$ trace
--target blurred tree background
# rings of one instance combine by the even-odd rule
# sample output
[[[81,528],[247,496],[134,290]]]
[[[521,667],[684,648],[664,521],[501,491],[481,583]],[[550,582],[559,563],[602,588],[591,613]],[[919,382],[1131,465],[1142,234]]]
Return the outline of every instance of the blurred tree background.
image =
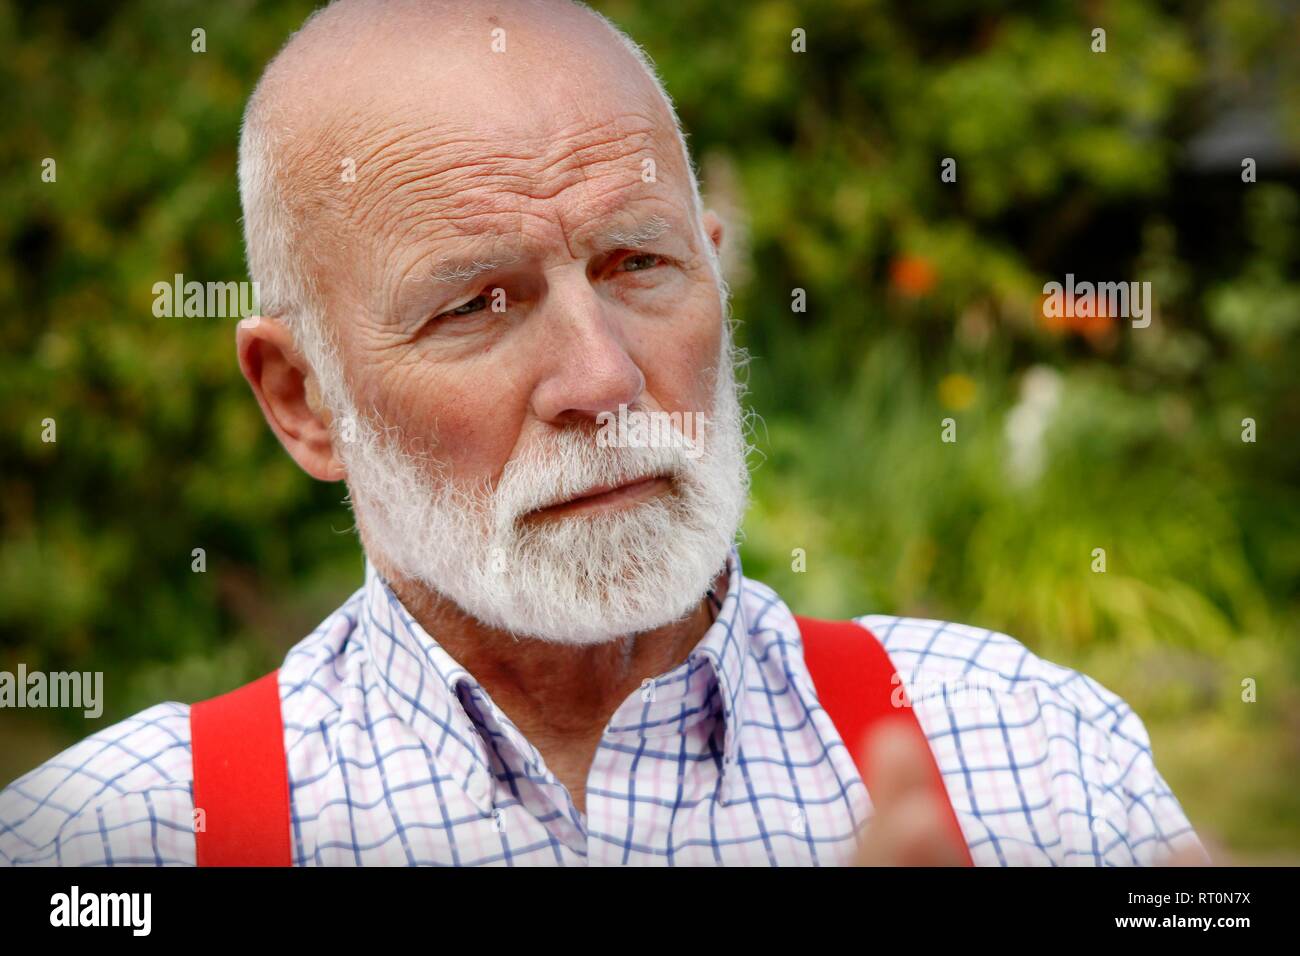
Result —
[[[1010,632],[1046,658],[1084,670],[1128,700],[1148,724],[1159,765],[1203,837],[1230,862],[1300,861],[1300,21],[1294,4],[1261,0],[1012,4],[939,0],[930,3],[610,0],[595,3],[648,49],[677,102],[711,202],[729,222],[727,262],[762,450],[743,548],[748,573],[775,586],[799,612],[829,616],[884,612],[948,618]],[[0,784],[89,733],[162,699],[197,700],[262,674],[360,583],[361,558],[341,486],[312,482],[280,451],[236,369],[233,320],[153,317],[153,284],[179,273],[200,281],[244,280],[234,156],[242,106],[260,70],[313,5],[134,0],[111,6],[0,1],[0,243],[0,670],[103,670],[106,711],[97,722],[70,710],[0,711]],[[1117,318],[1044,320],[1042,286],[1069,273],[1081,280],[1151,280],[1158,310],[1148,329]],[[940,181],[943,158],[956,159],[957,182]],[[956,422],[957,442],[939,440],[945,417]],[[1256,160],[1258,182],[1242,182],[1245,157]],[[207,572],[191,571],[194,548],[206,550]],[[57,442],[41,441],[44,419],[56,420]],[[806,550],[807,572],[792,570],[793,549]],[[56,160],[57,182],[42,181],[44,159]],[[791,51],[793,30],[806,31],[806,52]],[[1106,573],[1093,572],[1095,548],[1106,549]],[[206,52],[192,51],[193,29],[205,30]],[[1092,52],[1096,27],[1106,30],[1106,52]],[[1257,441],[1242,441],[1245,418],[1256,422]]]

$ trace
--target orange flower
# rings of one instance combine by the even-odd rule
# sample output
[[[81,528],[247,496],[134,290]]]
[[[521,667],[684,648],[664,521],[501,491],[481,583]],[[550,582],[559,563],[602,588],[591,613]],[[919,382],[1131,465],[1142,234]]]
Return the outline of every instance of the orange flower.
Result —
[[[928,259],[917,255],[900,255],[892,261],[890,269],[891,282],[894,288],[903,295],[911,297],[919,297],[928,293],[935,286],[938,276],[936,269]]]
[[[1094,341],[1104,338],[1115,323],[1115,319],[1107,314],[1105,299],[1099,298],[1090,304],[1099,314],[1088,316],[1078,316],[1075,305],[1080,299],[1076,295],[1062,310],[1062,315],[1049,315],[1047,305],[1050,295],[1040,295],[1039,320],[1043,328],[1057,335],[1072,333],[1082,335]]]

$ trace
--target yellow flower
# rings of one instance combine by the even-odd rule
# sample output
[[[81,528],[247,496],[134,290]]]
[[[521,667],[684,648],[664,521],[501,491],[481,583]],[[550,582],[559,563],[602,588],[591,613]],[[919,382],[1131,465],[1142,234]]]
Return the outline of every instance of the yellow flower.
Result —
[[[966,410],[974,403],[977,392],[977,383],[965,374],[953,373],[944,377],[939,384],[938,392],[941,403],[947,408],[958,411]]]

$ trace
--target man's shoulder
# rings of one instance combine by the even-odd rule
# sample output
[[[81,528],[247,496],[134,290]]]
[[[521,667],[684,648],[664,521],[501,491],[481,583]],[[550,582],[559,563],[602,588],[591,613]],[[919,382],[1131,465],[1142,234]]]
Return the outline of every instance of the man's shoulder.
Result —
[[[1100,728],[1113,728],[1131,717],[1132,711],[1121,697],[1081,671],[1042,658],[1014,636],[993,629],[945,620],[871,613],[850,618],[880,640],[913,702],[932,696],[943,696],[956,702],[964,694],[967,701],[995,702],[1014,697],[1032,696],[1043,706],[1069,712]],[[779,635],[797,631],[797,619],[773,588],[752,579],[745,579],[745,595],[751,606],[751,620],[757,630]],[[1144,738],[1145,731],[1135,727],[1135,733]]]
[[[193,779],[189,704],[165,701],[88,736],[0,790],[0,864],[39,864],[184,863],[193,861]],[[358,648],[353,637],[363,591],[356,592],[290,649],[279,668],[278,681],[287,745],[327,724],[339,710],[343,684],[349,679],[349,658]]]
[[[1044,659],[1013,637],[997,631],[945,621],[872,614],[854,619],[873,633],[885,647],[929,739],[977,861],[998,865],[1062,863],[1149,865],[1184,847],[1204,858],[1204,852],[1182,808],[1155,765],[1150,738],[1142,720],[1120,696],[1082,672]]]
[[[64,864],[105,862],[113,832],[147,822],[150,828],[184,825],[189,833],[192,779],[188,705],[175,702],[160,703],[88,736],[9,784],[0,794],[0,863],[11,865],[26,863]]]
[[[881,641],[900,677],[914,697],[958,691],[973,693],[980,691],[996,698],[1008,695],[1032,694],[1041,703],[1075,712],[1083,721],[1108,726],[1117,725],[1132,712],[1121,697],[1084,673],[1041,657],[1015,637],[992,629],[943,620],[873,614],[853,618]]]

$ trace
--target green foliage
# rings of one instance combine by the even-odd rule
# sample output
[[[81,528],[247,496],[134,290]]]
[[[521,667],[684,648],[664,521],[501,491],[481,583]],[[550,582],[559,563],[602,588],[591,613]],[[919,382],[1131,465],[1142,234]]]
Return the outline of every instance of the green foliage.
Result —
[[[760,415],[754,501],[746,526],[745,566],[807,614],[844,615],[880,611],[950,618],[1009,632],[1049,659],[1085,670],[1127,698],[1149,723],[1160,766],[1201,831],[1250,858],[1300,853],[1300,480],[1300,170],[1300,74],[1294,14],[1268,2],[1041,4],[1031,13],[1009,3],[612,1],[596,4],[649,50],[676,100],[712,199],[728,216],[735,313],[750,351],[752,400]],[[0,668],[105,670],[109,722],[163,698],[197,699],[261,673],[360,581],[358,549],[340,487],[310,482],[277,447],[237,372],[229,321],[153,318],[151,287],[178,272],[205,279],[243,279],[234,160],[240,110],[259,70],[311,7],[131,0],[111,12],[0,2],[1,144],[0,399]],[[1043,283],[1069,273],[1091,280],[1151,280],[1159,308],[1149,329],[1112,319],[1081,328],[1048,327],[1039,308]],[[1237,160],[1206,162],[1199,140],[1222,119],[1250,115],[1282,145],[1259,159],[1259,183],[1242,183]],[[55,711],[22,725],[5,714],[0,733],[62,745],[92,728]],[[25,770],[41,754],[5,743],[0,778]],[[58,184],[40,181],[42,158],[57,159]],[[1241,703],[1242,679],[1258,681],[1258,704]],[[190,52],[192,28],[207,30],[207,53]],[[957,159],[957,182],[940,181],[942,158]],[[1090,51],[1095,26],[1107,29],[1107,53]],[[206,549],[208,573],[190,572],[195,547]],[[40,441],[44,418],[57,420],[58,442]],[[806,30],[807,53],[791,52],[793,28]],[[807,312],[790,311],[794,288],[807,290]],[[792,570],[792,549],[807,550],[808,573]],[[940,441],[942,419],[954,419],[958,441]],[[1241,441],[1244,418],[1256,422],[1257,442]]]

